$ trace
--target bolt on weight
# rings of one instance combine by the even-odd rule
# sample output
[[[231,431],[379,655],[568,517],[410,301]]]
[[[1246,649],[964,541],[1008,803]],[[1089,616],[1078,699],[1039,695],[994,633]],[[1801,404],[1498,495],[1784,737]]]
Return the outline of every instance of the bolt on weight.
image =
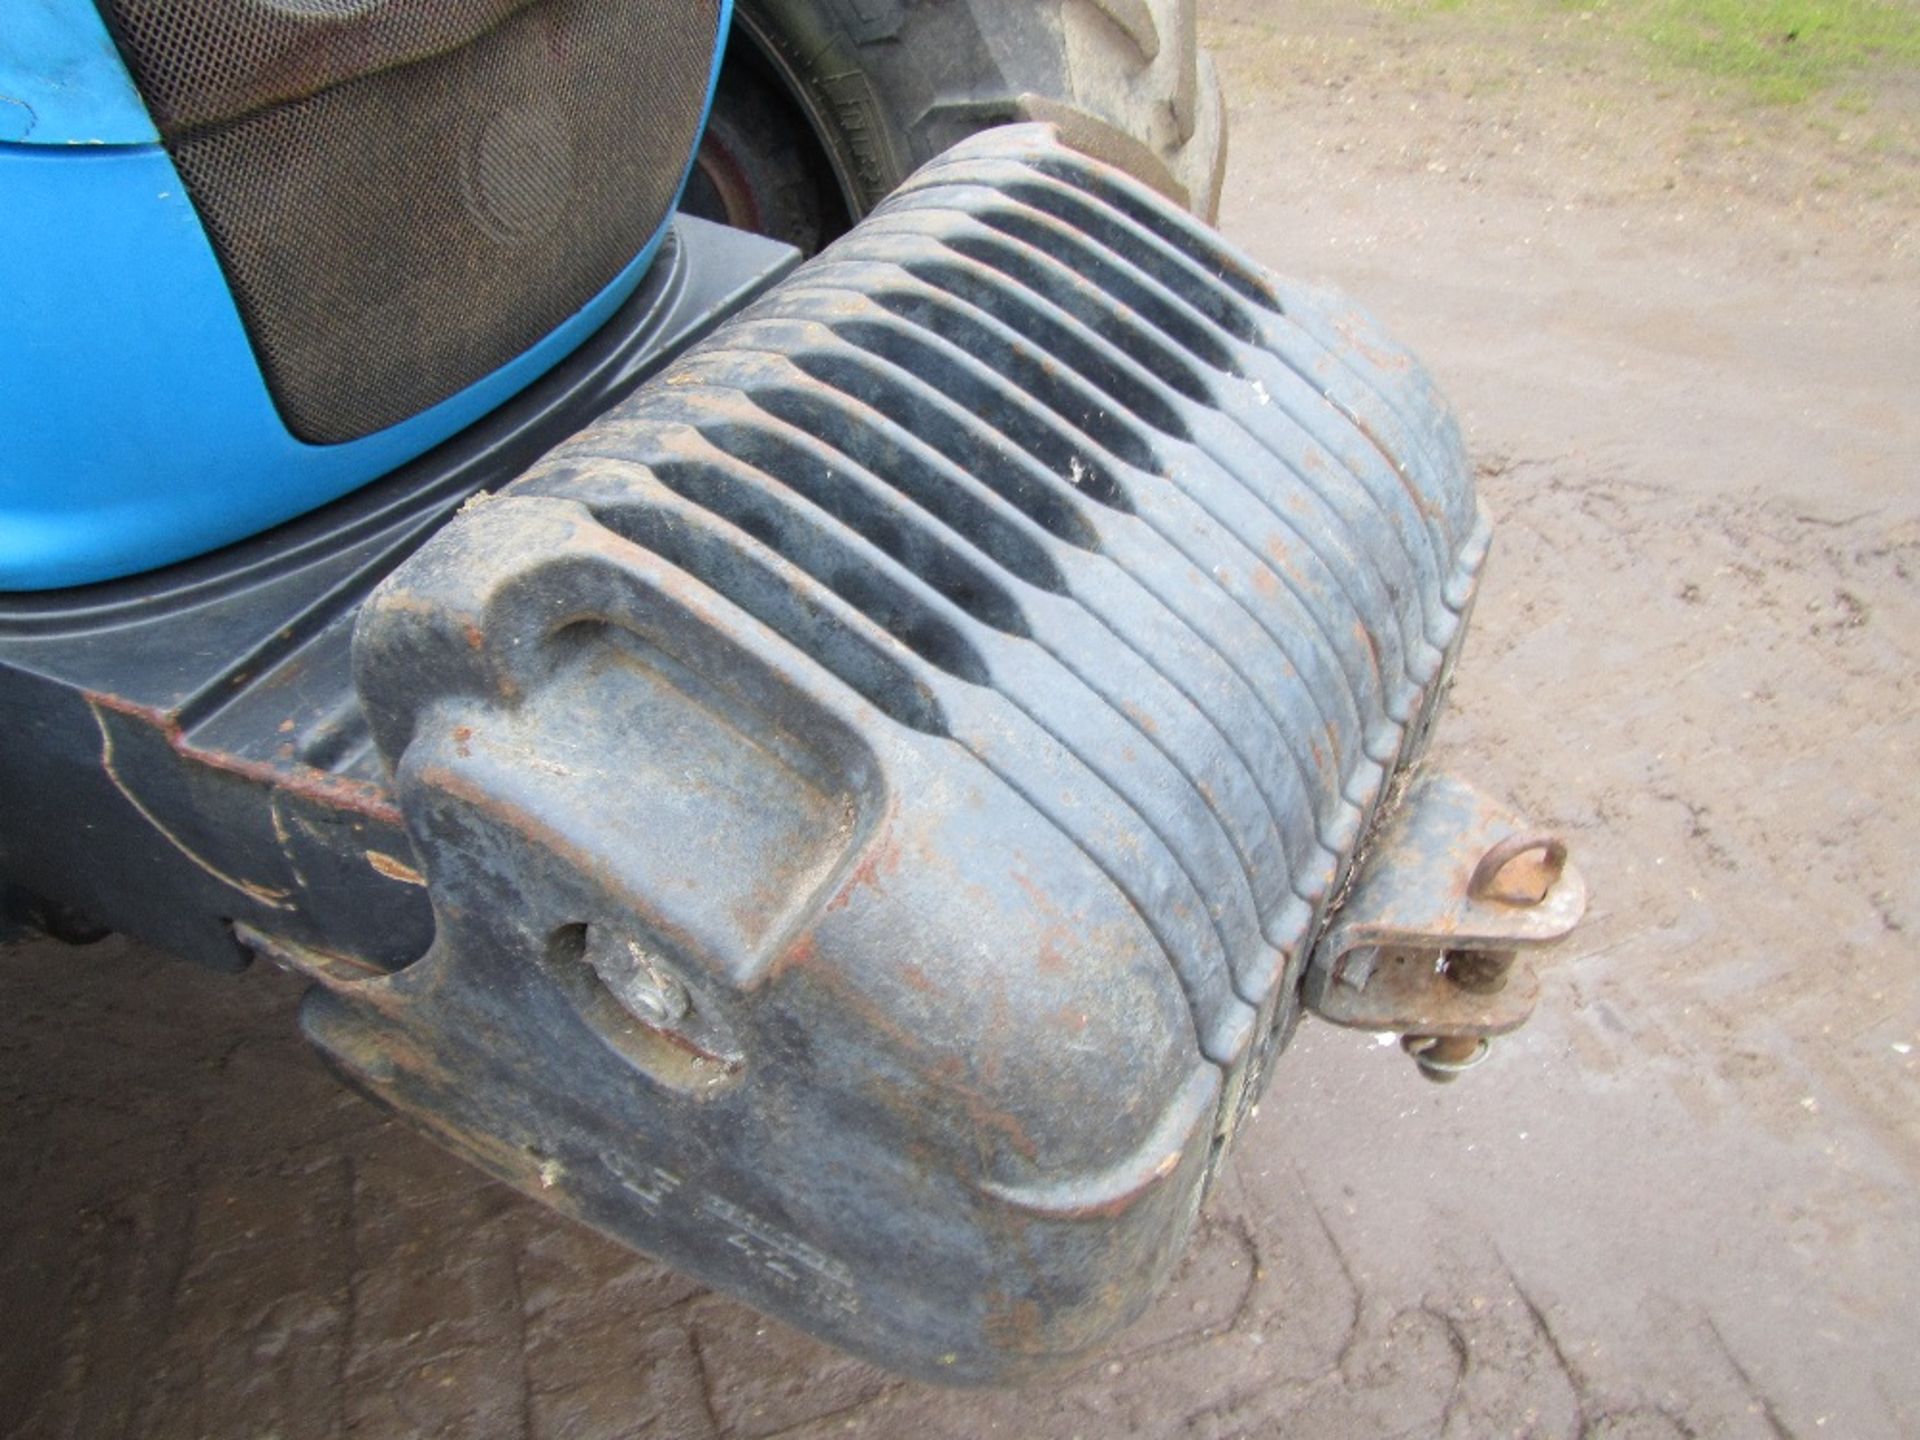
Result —
[[[623,1007],[644,1023],[659,1025],[671,1024],[686,1017],[692,1005],[685,987],[665,966],[663,961],[642,945],[605,926],[589,926],[584,954],[589,966]]]

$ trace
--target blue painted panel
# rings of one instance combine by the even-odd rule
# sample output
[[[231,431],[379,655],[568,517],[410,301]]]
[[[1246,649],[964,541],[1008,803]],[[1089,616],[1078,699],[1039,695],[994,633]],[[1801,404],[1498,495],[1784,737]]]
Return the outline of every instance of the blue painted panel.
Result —
[[[384,431],[335,446],[310,446],[290,435],[273,404],[217,257],[168,155],[158,146],[74,148],[0,144],[0,254],[8,282],[0,287],[0,590],[47,589],[118,577],[212,550],[306,512],[383,475],[483,416],[536,379],[578,346],[632,293],[665,237],[665,224],[627,267],[580,311],[505,366],[448,399]]]
[[[658,246],[660,235],[587,306],[527,351],[476,384],[398,425],[343,445],[308,446],[286,431],[269,394],[217,258],[168,156],[158,147],[75,150],[0,146],[0,244],[11,278],[0,299],[0,589],[48,588],[126,574],[214,548],[307,511],[387,472],[477,419],[535,379],[585,339],[634,288]]]
[[[133,144],[157,142],[158,132],[92,0],[0,0],[0,141],[55,145]]]

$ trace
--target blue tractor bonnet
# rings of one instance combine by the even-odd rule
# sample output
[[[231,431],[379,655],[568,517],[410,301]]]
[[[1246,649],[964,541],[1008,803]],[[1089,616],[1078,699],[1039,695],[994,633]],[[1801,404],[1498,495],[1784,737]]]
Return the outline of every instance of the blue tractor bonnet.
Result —
[[[140,82],[122,56],[136,37],[139,5],[104,6],[121,14],[118,34],[85,0],[25,0],[0,38],[0,120],[0,243],[9,259],[0,312],[0,590],[36,590],[84,584],[144,571],[220,547],[307,512],[384,475],[477,420],[534,381],[586,339],[633,292],[662,242],[710,105],[731,4],[720,0],[702,17],[706,71],[688,87],[688,123],[667,132],[684,143],[684,153],[646,155],[643,162],[673,179],[664,213],[648,215],[642,242],[574,309],[488,371],[379,428],[328,443],[298,433],[264,363],[260,305],[251,316],[235,276],[246,277],[247,216],[229,226],[224,249],[206,219],[212,179],[195,191],[177,162],[208,134],[224,139],[261,119],[252,113],[231,124],[182,123],[169,139],[142,96],[156,93],[153,73]],[[411,136],[371,135],[364,144],[399,151]],[[331,99],[323,94],[280,103],[284,113]],[[350,93],[362,80],[351,76],[334,89]],[[480,171],[498,160],[483,148]]]

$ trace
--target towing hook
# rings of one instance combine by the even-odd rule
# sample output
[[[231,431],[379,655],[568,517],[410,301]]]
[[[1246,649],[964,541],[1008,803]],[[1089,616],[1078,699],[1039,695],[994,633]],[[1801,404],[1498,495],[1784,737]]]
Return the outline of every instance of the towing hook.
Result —
[[[1470,899],[1530,907],[1542,904],[1565,872],[1568,847],[1557,836],[1535,832],[1517,832],[1490,846],[1476,865],[1467,886]],[[1486,1036],[1407,1033],[1401,1037],[1401,1048],[1412,1058],[1423,1078],[1446,1085],[1488,1059],[1493,1042]],[[1446,981],[1460,990],[1476,995],[1497,995],[1505,986],[1518,954],[1512,950],[1454,949],[1445,952],[1438,969]]]
[[[1520,953],[1554,944],[1571,932],[1586,909],[1586,886],[1560,837],[1535,829],[1453,776],[1425,775],[1415,782],[1369,849],[1362,872],[1311,960],[1306,985],[1307,1004],[1321,1017],[1339,1025],[1402,1035],[1401,1045],[1427,1079],[1446,1084],[1487,1059],[1493,1040],[1527,1021],[1539,995],[1539,981]]]
[[[1567,845],[1557,836],[1539,832],[1516,832],[1490,846],[1477,864],[1468,883],[1468,895],[1475,900],[1491,900],[1512,905],[1533,906],[1543,902],[1564,873],[1568,857]]]

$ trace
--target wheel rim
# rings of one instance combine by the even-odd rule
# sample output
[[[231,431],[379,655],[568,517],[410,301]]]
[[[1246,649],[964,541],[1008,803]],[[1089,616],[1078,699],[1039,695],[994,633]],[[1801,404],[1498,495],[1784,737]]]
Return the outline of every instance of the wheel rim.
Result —
[[[704,181],[725,223],[733,227],[759,232],[763,229],[761,208],[746,173],[723,139],[710,127],[697,153],[695,164],[699,179]]]

